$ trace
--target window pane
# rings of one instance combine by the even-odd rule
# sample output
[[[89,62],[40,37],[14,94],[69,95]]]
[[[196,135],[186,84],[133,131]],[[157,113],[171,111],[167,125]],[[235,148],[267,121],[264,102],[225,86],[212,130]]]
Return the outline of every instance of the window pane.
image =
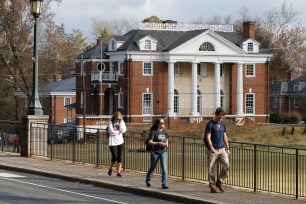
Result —
[[[151,50],[151,41],[149,40],[145,40],[145,49],[150,50]]]
[[[178,109],[179,105],[178,102],[179,104],[179,95],[177,90],[175,88],[174,93],[174,113],[178,113]]]
[[[143,71],[144,75],[151,75],[151,63],[147,62],[144,62],[143,65]]]
[[[70,102],[70,98],[64,98],[64,101],[65,105],[64,103],[65,106],[71,104]]]
[[[247,64],[246,67],[246,75],[249,76],[254,76],[255,74],[254,69],[254,65],[252,64]]]
[[[254,114],[254,94],[247,94],[246,97],[246,114]]]
[[[253,51],[253,43],[249,42],[251,43],[248,43],[248,51]]]
[[[215,51],[214,47],[211,43],[207,42],[204,43],[200,46],[199,51]]]
[[[123,63],[119,63],[119,67],[118,72],[119,75],[123,75]]]
[[[143,114],[151,114],[151,94],[143,94]]]

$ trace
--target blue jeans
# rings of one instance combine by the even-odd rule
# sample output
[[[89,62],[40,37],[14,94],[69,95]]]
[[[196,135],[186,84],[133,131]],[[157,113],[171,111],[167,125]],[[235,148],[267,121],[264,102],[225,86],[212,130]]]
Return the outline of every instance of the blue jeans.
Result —
[[[167,153],[165,150],[164,152],[159,154],[157,153],[152,152],[150,156],[151,162],[151,163],[150,167],[147,173],[146,179],[146,183],[150,183],[151,179],[151,178],[156,167],[158,162],[158,160],[160,160],[160,164],[162,169],[162,186],[167,186]]]

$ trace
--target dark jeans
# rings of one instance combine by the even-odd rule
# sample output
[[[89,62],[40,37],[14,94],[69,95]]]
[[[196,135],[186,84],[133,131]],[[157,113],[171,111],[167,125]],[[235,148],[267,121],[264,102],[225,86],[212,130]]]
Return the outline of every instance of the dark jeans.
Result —
[[[151,178],[159,160],[160,160],[160,164],[162,169],[162,186],[167,186],[167,152],[165,151],[161,153],[159,153],[161,154],[152,152],[150,156],[151,162],[150,167],[147,173],[146,179],[146,183],[150,183],[151,182]]]
[[[122,161],[122,156],[123,144],[116,146],[109,146],[110,152],[111,150],[112,157],[111,162],[114,163],[116,162],[121,163]]]

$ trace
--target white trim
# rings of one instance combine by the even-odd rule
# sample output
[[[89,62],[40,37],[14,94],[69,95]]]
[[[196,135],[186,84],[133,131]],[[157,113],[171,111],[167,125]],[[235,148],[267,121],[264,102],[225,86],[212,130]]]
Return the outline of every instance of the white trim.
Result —
[[[141,104],[142,108],[142,115],[145,116],[150,116],[153,114],[152,110],[153,112],[153,107],[152,109],[153,103],[153,96],[152,92],[143,92],[142,95],[142,106]],[[150,95],[151,99],[150,97],[150,106],[151,104],[150,111],[152,113],[147,114],[143,114],[144,110],[144,105],[143,107],[144,99],[144,95],[147,95],[145,94]]]
[[[246,63],[245,66],[245,77],[256,77],[256,64],[254,63]],[[252,70],[253,74],[252,75],[248,75],[247,72],[247,67],[248,65],[252,65],[253,67],[253,72]]]
[[[256,102],[255,93],[245,93],[245,114],[246,116],[250,115],[254,115],[256,112],[255,107],[256,109]],[[247,95],[253,95],[253,105],[252,110],[253,108],[253,113],[247,113],[247,104],[246,106],[247,102]]]
[[[232,32],[233,32],[233,25],[215,25],[195,24],[187,24],[167,23],[144,23],[142,22],[135,25],[135,31],[136,29],[143,30],[162,30],[181,31],[200,30],[207,29],[215,31]]]
[[[144,61],[142,64],[142,75],[145,76],[152,76],[153,74],[153,63],[149,61]],[[145,74],[144,71],[144,67],[145,69],[144,65],[146,64],[151,64],[150,71],[152,73],[149,74]]]

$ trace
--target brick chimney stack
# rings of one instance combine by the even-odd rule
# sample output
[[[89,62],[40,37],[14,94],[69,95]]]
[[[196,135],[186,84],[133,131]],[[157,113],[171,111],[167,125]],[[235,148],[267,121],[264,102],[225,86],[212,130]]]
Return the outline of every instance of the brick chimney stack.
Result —
[[[254,40],[255,36],[255,23],[253,22],[247,21],[249,22],[243,22],[243,37],[246,38],[253,38]]]

